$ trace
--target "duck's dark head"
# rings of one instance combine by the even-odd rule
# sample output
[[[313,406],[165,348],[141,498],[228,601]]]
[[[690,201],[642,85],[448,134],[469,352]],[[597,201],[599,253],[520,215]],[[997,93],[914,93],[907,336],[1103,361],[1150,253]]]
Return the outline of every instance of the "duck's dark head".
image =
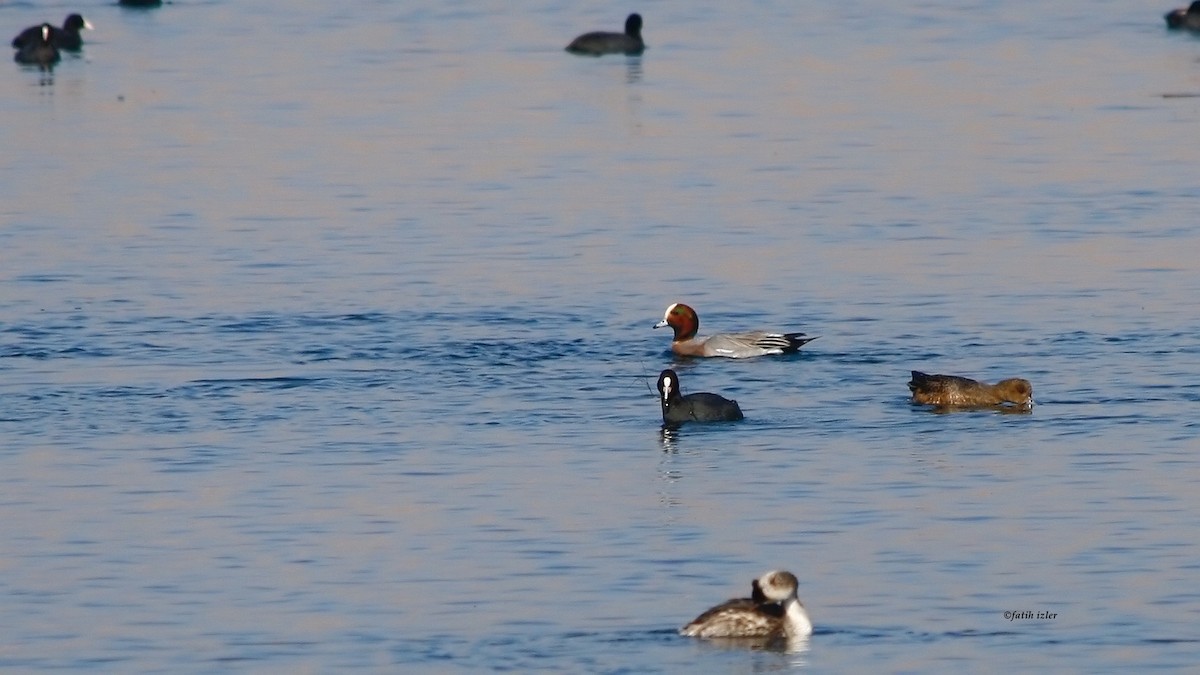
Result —
[[[636,13],[632,13],[627,18],[625,24],[625,34],[634,38],[640,38],[640,33],[643,24],[642,17]]]

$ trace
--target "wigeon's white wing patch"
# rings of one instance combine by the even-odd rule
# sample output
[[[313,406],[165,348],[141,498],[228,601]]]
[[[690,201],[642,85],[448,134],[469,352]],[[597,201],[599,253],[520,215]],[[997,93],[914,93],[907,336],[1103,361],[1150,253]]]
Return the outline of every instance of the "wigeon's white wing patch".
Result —
[[[764,346],[761,342],[766,333],[740,333],[738,334],[719,334],[709,337],[706,342],[706,346],[710,354],[732,358],[741,358],[782,353],[783,347],[768,344]]]

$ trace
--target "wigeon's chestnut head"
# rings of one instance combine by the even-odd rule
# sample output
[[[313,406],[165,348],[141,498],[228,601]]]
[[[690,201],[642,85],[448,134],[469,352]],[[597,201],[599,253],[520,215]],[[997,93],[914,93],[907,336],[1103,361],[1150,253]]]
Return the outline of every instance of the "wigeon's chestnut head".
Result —
[[[637,55],[642,53],[646,47],[641,36],[642,18],[638,13],[632,13],[626,18],[624,33],[607,32],[601,31],[591,32],[578,36],[566,47],[566,51],[576,54],[599,56],[606,54],[616,54]]]
[[[79,14],[71,14],[66,17],[62,28],[50,27],[49,36],[50,43],[60,50],[76,51],[82,48],[82,39],[80,31],[84,29],[91,29],[92,25]],[[42,25],[27,28],[17,35],[12,41],[12,48],[21,49],[28,44],[36,43],[41,40]]]
[[[54,28],[49,24],[42,24],[38,29],[37,39],[24,43],[14,55],[14,60],[18,63],[38,66],[44,70],[50,70],[61,58],[60,52],[54,45],[51,39],[51,32]]]
[[[937,374],[931,375],[917,371],[911,371],[912,378],[908,385],[912,395],[912,403],[945,407],[979,408],[1000,406],[1010,404],[1030,410],[1033,405],[1033,391],[1031,383],[1027,380],[1019,378],[1004,379],[992,385],[963,377]]]
[[[657,385],[660,400],[664,427],[675,428],[685,422],[706,422],[742,420],[744,416],[737,402],[712,393],[702,392],[682,395],[678,375],[670,368],[660,374]]]
[[[798,598],[798,581],[792,573],[785,571],[771,571],[752,581],[752,596],[748,598],[736,598],[709,609],[680,629],[680,635],[713,639],[732,638],[783,639],[807,638],[813,631],[813,625],[803,605]]]
[[[698,314],[689,306],[682,303],[675,303],[668,307],[663,318],[654,328],[670,326],[675,333],[670,349],[680,356],[743,358],[766,355],[795,353],[806,343],[816,340],[818,336],[810,337],[803,333],[779,333],[756,331],[716,334],[704,337],[697,337],[699,326]]]
[[[1196,31],[1200,31],[1200,0],[1193,2],[1186,8],[1180,8],[1172,10],[1163,15],[1169,29],[1182,29]]]

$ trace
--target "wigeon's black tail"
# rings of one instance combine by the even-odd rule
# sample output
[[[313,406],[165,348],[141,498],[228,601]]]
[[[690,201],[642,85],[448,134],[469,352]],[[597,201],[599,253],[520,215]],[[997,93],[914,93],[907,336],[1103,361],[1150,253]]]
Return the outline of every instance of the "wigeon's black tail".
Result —
[[[820,336],[808,336],[803,333],[789,333],[781,335],[785,342],[781,346],[783,353],[795,353],[804,345],[818,338]]]

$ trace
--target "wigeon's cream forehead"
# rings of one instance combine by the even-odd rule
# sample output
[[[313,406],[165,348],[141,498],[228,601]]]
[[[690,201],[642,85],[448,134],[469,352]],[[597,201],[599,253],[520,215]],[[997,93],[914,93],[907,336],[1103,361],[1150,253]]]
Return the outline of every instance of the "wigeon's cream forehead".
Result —
[[[674,326],[681,322],[688,323],[698,323],[698,318],[695,311],[689,306],[683,303],[674,303],[668,307],[664,315],[663,321]]]

